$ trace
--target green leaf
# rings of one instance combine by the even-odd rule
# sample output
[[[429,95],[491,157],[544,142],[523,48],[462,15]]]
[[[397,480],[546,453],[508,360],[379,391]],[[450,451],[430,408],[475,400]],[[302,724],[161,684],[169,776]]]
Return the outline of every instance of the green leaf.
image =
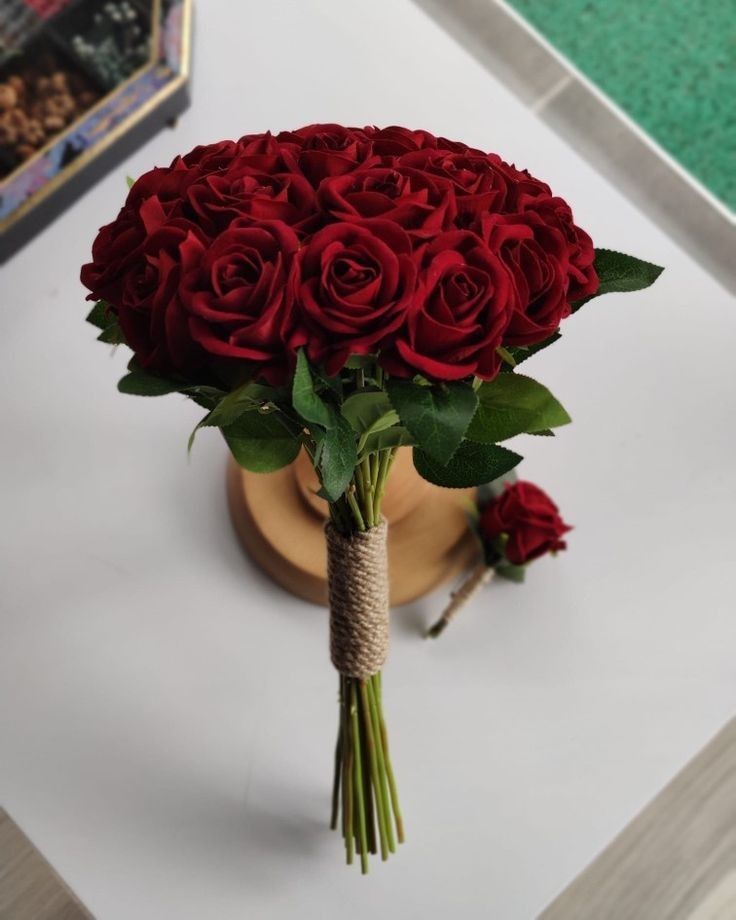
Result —
[[[315,392],[313,379],[309,363],[303,349],[300,349],[297,356],[297,361],[292,390],[292,402],[295,409],[307,423],[317,424],[327,429],[332,428],[335,423],[336,412]]]
[[[329,501],[337,501],[346,490],[352,478],[357,462],[357,454],[355,433],[349,422],[341,415],[335,413],[335,424],[328,430],[319,429],[313,432],[318,452],[318,468],[324,497]]]
[[[664,268],[626,254],[606,249],[596,249],[595,261],[594,265],[600,280],[600,285],[596,293],[573,304],[573,312],[595,297],[608,293],[637,291],[648,287],[654,283],[662,272]]]
[[[126,182],[128,189],[132,188],[132,187],[135,183],[136,180],[132,177],[128,175],[127,177],[126,175]]]
[[[444,465],[437,462],[415,447],[413,454],[415,466],[420,475],[431,483],[448,488],[466,488],[483,484],[500,477],[518,464],[523,458],[514,452],[496,445],[475,443],[471,441],[463,441],[448,464]]]
[[[505,578],[516,583],[523,583],[526,575],[526,565],[516,565],[504,559],[495,566],[495,571],[498,576]]]
[[[160,396],[179,391],[183,386],[179,383],[173,382],[163,377],[138,369],[130,372],[118,381],[118,390],[122,393],[129,395],[144,396]]]
[[[111,312],[107,302],[100,300],[95,305],[86,317],[86,321],[90,323],[101,331],[96,340],[113,345],[127,344],[121,328],[120,328],[117,316]]]
[[[100,299],[94,306],[86,317],[86,321],[90,323],[101,330],[105,330],[115,321],[115,317],[110,314],[108,305],[106,301]]]
[[[425,454],[442,464],[447,463],[458,448],[478,405],[478,399],[472,385],[462,382],[455,382],[432,386],[424,386],[407,380],[389,379],[387,389],[391,403],[397,412],[403,425],[410,431]]]
[[[403,446],[414,445],[416,441],[406,428],[399,426],[394,426],[383,430],[373,432],[369,434],[363,439],[362,444],[361,455],[369,454],[381,450]]]
[[[486,444],[493,444],[521,433],[542,431],[569,423],[571,419],[566,411],[546,387],[530,378],[516,373],[498,374],[494,380],[483,384],[478,391],[479,406],[466,434],[470,440]]]
[[[398,425],[399,417],[396,411],[392,406],[385,392],[381,391],[367,391],[355,393],[347,399],[341,408],[342,414],[360,436],[357,449],[359,454],[365,453],[365,444],[372,436]]]
[[[538,352],[548,347],[553,344],[561,338],[561,333],[557,331],[547,338],[541,341],[528,346],[510,346],[508,349],[517,366]]]
[[[253,411],[245,413],[235,422],[221,429],[233,456],[240,466],[248,470],[261,473],[272,472],[290,464],[298,455],[301,445],[300,439],[290,434],[277,417],[278,412],[275,410],[270,412]]]
[[[398,422],[398,416],[393,409],[386,393],[382,391],[359,391],[350,396],[342,405],[341,412],[358,434],[368,431],[376,422],[393,412]]]
[[[204,385],[188,386],[180,391],[198,405],[210,412],[227,394],[215,387]]]
[[[116,320],[99,334],[97,340],[114,346],[127,344],[124,337],[122,330]]]
[[[243,385],[225,396],[202,421],[198,427],[210,426],[225,427],[233,423],[247,411],[258,409],[266,403],[272,400],[275,391],[271,388],[257,383],[250,382]]]

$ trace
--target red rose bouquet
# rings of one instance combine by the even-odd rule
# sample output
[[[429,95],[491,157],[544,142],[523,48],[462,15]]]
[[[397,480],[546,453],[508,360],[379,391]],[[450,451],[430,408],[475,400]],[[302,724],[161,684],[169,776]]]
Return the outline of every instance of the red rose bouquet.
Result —
[[[495,479],[516,465],[521,457],[498,443],[521,432],[543,433],[570,418],[545,387],[515,370],[522,361],[558,339],[560,323],[594,295],[651,285],[661,269],[630,257],[594,248],[588,235],[574,223],[570,207],[541,181],[492,154],[421,131],[313,125],[295,131],[259,134],[201,147],[137,179],[116,219],[100,230],[81,279],[97,302],[88,319],[100,328],[102,342],[128,344],[134,355],[118,389],[137,396],[182,392],[207,411],[199,426],[219,427],[236,461],[251,471],[272,471],[290,463],[304,449],[315,467],[330,514],[327,530],[332,661],[340,673],[340,712],[334,788],[333,827],[340,818],[349,863],[357,849],[364,872],[369,851],[386,858],[403,832],[383,713],[380,673],[387,651],[388,621],[385,538],[380,502],[397,448],[412,444],[416,469],[429,481],[446,487],[467,487]]]
[[[528,564],[549,552],[553,555],[568,546],[562,538],[572,528],[563,521],[554,502],[542,489],[528,481],[502,482],[498,491],[495,483],[484,488],[491,493],[484,499],[480,499],[471,520],[481,548],[481,560],[452,595],[449,603],[438,620],[428,631],[427,636],[435,638],[440,635],[459,611],[495,574],[519,582],[524,581]]]

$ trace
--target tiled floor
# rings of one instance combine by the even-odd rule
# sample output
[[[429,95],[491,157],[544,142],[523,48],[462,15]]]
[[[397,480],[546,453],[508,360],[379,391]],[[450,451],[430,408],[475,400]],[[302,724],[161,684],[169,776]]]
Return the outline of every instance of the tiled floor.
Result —
[[[721,284],[736,293],[736,222],[732,213],[711,195],[530,27],[524,19],[502,0],[456,0],[451,5],[442,0],[414,0],[544,120],[593,163],[595,167],[694,256]]]

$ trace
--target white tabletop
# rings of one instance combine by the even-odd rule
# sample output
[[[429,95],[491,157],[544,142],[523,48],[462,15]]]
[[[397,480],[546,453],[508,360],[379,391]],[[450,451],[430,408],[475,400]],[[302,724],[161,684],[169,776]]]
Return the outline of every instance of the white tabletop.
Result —
[[[249,918],[485,917],[530,920],[736,710],[733,588],[736,311],[733,302],[707,275],[407,0],[351,4],[322,0],[240,4],[209,0],[197,9],[193,106],[174,131],[162,132],[3,267],[0,318],[1,448],[0,801],[100,920],[223,920]],[[185,442],[199,411],[178,396],[146,400],[119,395],[114,387],[127,358],[95,343],[77,275],[97,227],[112,218],[125,193],[124,179],[201,142],[317,121],[415,125],[497,151],[547,179],[569,200],[598,245],[621,248],[668,267],[657,285],[641,294],[601,298],[565,325],[563,341],[534,360],[533,372],[562,399],[576,422],[553,439],[519,439],[525,475],[549,490],[575,527],[567,554],[536,564],[525,586],[493,584],[435,644],[420,641],[417,629],[441,608],[443,592],[395,613],[392,652],[385,676],[387,711],[409,841],[388,865],[376,864],[367,880],[343,867],[340,839],[326,829],[336,711],[336,677],[327,660],[325,613],[279,591],[242,556],[228,522],[224,493],[225,448],[214,431],[202,434],[188,463]]]

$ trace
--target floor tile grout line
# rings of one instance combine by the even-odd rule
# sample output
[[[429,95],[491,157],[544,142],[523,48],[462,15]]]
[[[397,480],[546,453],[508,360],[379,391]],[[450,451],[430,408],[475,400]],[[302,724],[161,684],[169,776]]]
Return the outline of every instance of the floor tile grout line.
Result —
[[[567,88],[570,84],[574,82],[574,75],[567,73],[562,77],[549,89],[531,103],[529,104],[529,108],[534,114],[539,115],[547,105]]]

